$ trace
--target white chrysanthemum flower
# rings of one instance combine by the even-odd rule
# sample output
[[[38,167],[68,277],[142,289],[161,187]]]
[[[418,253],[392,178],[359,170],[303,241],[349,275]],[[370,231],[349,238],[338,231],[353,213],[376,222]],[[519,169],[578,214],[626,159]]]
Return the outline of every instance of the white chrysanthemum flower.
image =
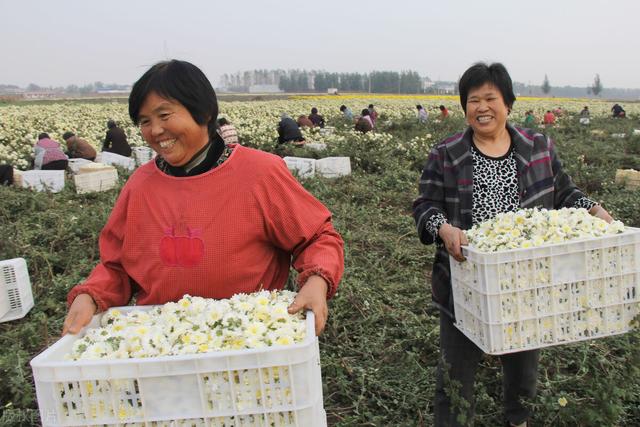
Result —
[[[260,348],[271,345],[289,345],[304,340],[306,333],[306,325],[303,314],[289,315],[287,309],[297,294],[287,291],[276,292],[262,291],[255,294],[239,294],[228,300],[214,300],[186,295],[176,303],[172,302],[146,311],[136,310],[128,313],[112,310],[103,315],[101,328],[89,329],[84,337],[76,341],[68,358],[75,359],[97,359],[102,358],[115,359],[201,353],[223,350],[235,350],[247,348]]]

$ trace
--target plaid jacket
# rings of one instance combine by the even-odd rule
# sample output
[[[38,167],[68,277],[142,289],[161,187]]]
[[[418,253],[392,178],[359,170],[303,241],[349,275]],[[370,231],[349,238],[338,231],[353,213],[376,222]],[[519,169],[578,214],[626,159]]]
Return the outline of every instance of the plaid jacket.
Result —
[[[433,236],[426,228],[427,221],[438,212],[444,214],[450,224],[464,230],[471,228],[472,224],[473,188],[473,165],[471,149],[473,130],[469,127],[463,132],[446,139],[432,148],[422,174],[419,185],[420,196],[413,203],[413,212],[421,242],[425,244],[436,243],[437,247],[432,272],[432,297],[436,306],[454,318],[451,288],[449,256],[440,239]],[[531,130],[519,128],[506,124],[513,143],[514,156],[516,160],[520,202],[522,208],[538,207],[552,209],[572,206],[583,194],[563,170],[562,165],[554,149],[554,142],[544,135]]]

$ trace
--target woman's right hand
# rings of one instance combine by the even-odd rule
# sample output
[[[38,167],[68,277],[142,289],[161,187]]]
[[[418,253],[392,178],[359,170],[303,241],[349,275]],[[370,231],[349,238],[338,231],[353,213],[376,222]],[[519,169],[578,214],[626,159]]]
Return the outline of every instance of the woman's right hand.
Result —
[[[447,223],[441,225],[438,231],[439,237],[443,240],[445,247],[450,255],[456,260],[461,262],[465,260],[461,248],[462,245],[468,245],[468,241],[466,236],[462,230]]]
[[[63,325],[62,336],[68,333],[75,334],[81,331],[83,327],[87,325],[91,321],[92,317],[97,311],[97,306],[92,297],[88,294],[80,294],[76,296],[69,309]]]

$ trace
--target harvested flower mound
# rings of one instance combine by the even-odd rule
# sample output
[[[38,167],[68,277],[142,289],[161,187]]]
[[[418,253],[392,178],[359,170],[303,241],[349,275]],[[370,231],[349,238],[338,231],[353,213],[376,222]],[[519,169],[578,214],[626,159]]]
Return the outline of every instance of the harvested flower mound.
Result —
[[[534,208],[519,210],[515,212],[501,213],[492,219],[476,225],[465,232],[471,246],[482,252],[495,252],[514,249],[537,247],[545,245],[567,242],[572,240],[597,237],[622,233],[624,229],[624,224],[618,220],[610,223],[589,214],[587,210],[582,208],[564,208],[557,210],[550,210]]]
[[[74,360],[120,359],[192,354],[226,350],[251,349],[295,344],[303,341],[306,335],[306,325],[303,313],[292,315],[287,311],[296,294],[289,291],[261,291],[253,294],[239,294],[224,300],[208,299],[186,295],[177,302],[172,302],[143,311],[137,309],[126,314],[116,309],[110,310],[102,316],[102,327],[88,330],[85,336],[74,343],[72,351],[66,358]]]

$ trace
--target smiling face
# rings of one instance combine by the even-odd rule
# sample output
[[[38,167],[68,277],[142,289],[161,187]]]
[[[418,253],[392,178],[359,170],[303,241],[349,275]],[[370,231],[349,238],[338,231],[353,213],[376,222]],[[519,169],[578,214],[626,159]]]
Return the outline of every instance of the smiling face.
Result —
[[[209,138],[207,126],[198,124],[193,118],[188,110],[179,102],[161,97],[154,92],[150,92],[145,99],[139,111],[139,125],[144,139],[152,148],[172,166],[184,166],[199,151],[208,143]]]
[[[485,83],[484,85],[470,90],[467,98],[466,107],[466,119],[468,123],[478,135],[486,137],[494,137],[505,129],[509,110],[499,89],[495,86],[489,83]]]

